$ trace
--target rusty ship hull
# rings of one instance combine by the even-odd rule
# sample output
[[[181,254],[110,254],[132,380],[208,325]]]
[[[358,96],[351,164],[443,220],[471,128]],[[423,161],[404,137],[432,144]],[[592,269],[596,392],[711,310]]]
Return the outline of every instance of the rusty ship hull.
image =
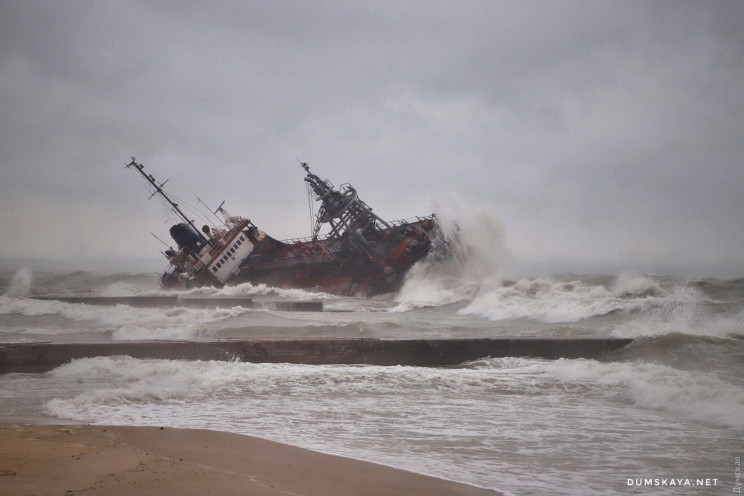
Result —
[[[402,283],[406,272],[418,261],[427,255],[434,240],[434,224],[432,218],[425,218],[380,231],[377,238],[368,243],[368,252],[363,249],[344,240],[328,239],[288,242],[279,241],[267,236],[253,248],[253,252],[239,264],[237,273],[227,280],[226,284],[252,283],[278,287],[307,289],[318,288],[335,294],[368,296],[397,290]]]
[[[222,213],[223,219],[220,225],[204,226],[199,230],[170,198],[153,176],[144,172],[144,167],[133,159],[126,167],[135,167],[154,189],[153,195],[159,194],[168,201],[183,221],[171,228],[171,236],[178,246],[163,252],[170,262],[160,281],[164,288],[187,288],[203,286],[220,287],[244,283],[259,284],[282,288],[315,289],[343,295],[369,296],[397,290],[412,266],[429,254],[435,244],[442,241],[443,235],[434,215],[399,221],[387,222],[377,216],[358,196],[355,189],[347,184],[336,189],[328,180],[311,173],[307,164],[303,163],[310,198],[320,203],[312,236],[303,239],[279,240],[268,235],[246,218],[231,216],[221,207],[215,214]],[[321,236],[320,231],[327,226],[329,232]]]

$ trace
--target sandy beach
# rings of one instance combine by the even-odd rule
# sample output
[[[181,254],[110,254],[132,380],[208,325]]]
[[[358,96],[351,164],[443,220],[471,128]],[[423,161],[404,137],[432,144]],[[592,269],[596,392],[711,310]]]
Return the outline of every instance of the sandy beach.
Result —
[[[320,453],[246,436],[214,431],[148,427],[0,424],[0,493],[6,496],[47,495],[154,495],[169,494],[192,495],[256,495],[347,496],[442,495],[495,496],[495,492],[370,463]]]

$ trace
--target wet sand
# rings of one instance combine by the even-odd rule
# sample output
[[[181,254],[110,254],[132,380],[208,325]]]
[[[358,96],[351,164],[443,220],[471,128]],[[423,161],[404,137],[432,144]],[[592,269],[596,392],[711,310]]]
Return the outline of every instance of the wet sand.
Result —
[[[325,496],[376,495],[385,496],[440,495],[497,496],[494,492],[375,464],[315,452],[251,437],[214,431],[147,427],[65,425],[61,426],[17,424],[0,424],[0,494],[5,496],[48,495],[157,495],[168,494],[191,495],[263,495]]]

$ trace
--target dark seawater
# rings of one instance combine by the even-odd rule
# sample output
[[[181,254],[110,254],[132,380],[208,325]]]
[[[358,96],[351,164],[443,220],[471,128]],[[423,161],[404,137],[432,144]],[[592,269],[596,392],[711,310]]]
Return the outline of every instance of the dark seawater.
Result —
[[[0,342],[96,342],[100,341],[324,336],[358,337],[618,336],[636,338],[630,347],[598,360],[486,359],[450,368],[326,366],[137,360],[124,356],[79,360],[44,374],[8,374],[0,377],[0,421],[73,422],[207,428],[247,434],[327,452],[378,462],[519,495],[559,494],[731,494],[735,485],[735,457],[744,455],[744,280],[685,280],[664,275],[568,275],[537,278],[508,276],[475,269],[466,263],[456,267],[426,264],[416,267],[400,293],[367,299],[247,285],[192,293],[248,296],[275,300],[320,299],[327,311],[302,313],[235,308],[225,309],[105,307],[36,300],[32,296],[122,296],[163,294],[156,274],[34,271],[30,269],[0,271]]]

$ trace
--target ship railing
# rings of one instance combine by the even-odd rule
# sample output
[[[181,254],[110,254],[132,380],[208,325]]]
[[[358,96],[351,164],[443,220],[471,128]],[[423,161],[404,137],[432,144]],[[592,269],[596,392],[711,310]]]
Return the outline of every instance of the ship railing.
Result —
[[[280,240],[282,243],[290,245],[297,243],[304,243],[316,241],[322,241],[328,238],[330,235],[321,235],[323,236],[318,236],[318,238],[314,240],[311,236],[306,237],[294,238],[289,238]]]
[[[421,222],[425,220],[432,219],[434,218],[434,214],[427,216],[420,217],[422,216],[417,216],[413,218],[396,220],[389,223],[393,226],[398,226],[405,225],[417,222]]]
[[[315,241],[322,241],[331,237],[330,233],[320,236],[315,240],[311,237],[307,237],[289,238],[281,240],[282,243],[290,245],[297,243],[305,243]],[[428,216],[417,216],[413,218],[403,219],[396,220],[389,223],[391,226],[396,227],[409,224],[423,221],[428,219],[432,219],[435,217],[433,214]]]

